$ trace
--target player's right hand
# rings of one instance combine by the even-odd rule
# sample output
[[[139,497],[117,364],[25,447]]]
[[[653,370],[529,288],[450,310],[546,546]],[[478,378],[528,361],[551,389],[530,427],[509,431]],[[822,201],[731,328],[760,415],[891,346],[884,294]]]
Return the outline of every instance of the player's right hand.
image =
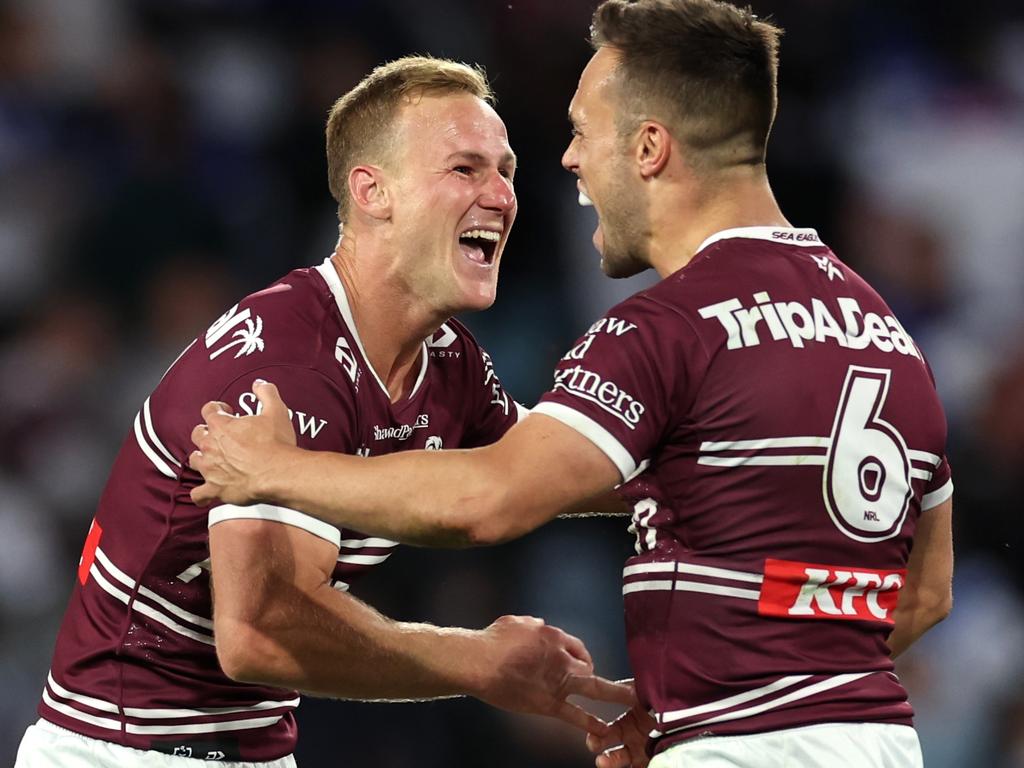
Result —
[[[591,699],[621,703],[629,705],[633,702],[632,686],[618,684],[593,674],[593,661],[582,641],[533,617],[503,616],[482,632],[486,645],[481,659],[482,683],[474,695],[488,703],[506,710],[530,714],[540,714],[560,719],[593,734],[604,734],[609,727],[603,721],[567,699],[571,694],[579,694]]]

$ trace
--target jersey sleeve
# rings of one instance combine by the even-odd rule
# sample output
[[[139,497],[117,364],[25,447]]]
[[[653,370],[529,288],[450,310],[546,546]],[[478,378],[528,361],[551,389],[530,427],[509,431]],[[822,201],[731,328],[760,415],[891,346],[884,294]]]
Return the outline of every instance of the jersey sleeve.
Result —
[[[472,413],[467,422],[471,427],[467,432],[461,447],[468,448],[486,445],[496,442],[518,421],[525,417],[529,411],[514,400],[506,391],[497,376],[490,356],[483,348],[479,347],[468,333],[465,338],[467,354],[469,358],[466,370],[468,394],[468,402],[472,403]]]
[[[531,411],[555,418],[588,438],[612,460],[626,481],[688,409],[707,363],[707,353],[685,318],[673,310],[641,295],[622,303],[592,326],[563,357],[555,370],[553,386]]]
[[[924,488],[921,503],[921,510],[924,512],[935,507],[949,499],[953,493],[953,483],[951,477],[951,470],[947,457],[941,457],[937,466]]]
[[[299,448],[347,453],[355,453],[356,412],[353,392],[338,386],[326,376],[314,369],[287,365],[281,365],[256,369],[234,379],[223,391],[219,399],[230,404],[239,416],[252,415],[259,412],[259,404],[251,388],[256,379],[262,379],[276,385],[288,409]],[[242,506],[223,504],[209,510],[209,527],[228,519],[257,519],[270,520],[301,528],[338,546],[342,540],[339,529],[296,510],[265,504]]]

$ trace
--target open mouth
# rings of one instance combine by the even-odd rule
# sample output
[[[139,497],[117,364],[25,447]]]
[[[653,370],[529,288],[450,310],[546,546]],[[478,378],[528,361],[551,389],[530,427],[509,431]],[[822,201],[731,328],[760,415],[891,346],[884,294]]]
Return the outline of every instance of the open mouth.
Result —
[[[498,245],[501,238],[501,233],[493,230],[479,229],[472,229],[462,233],[459,237],[459,246],[465,256],[471,261],[484,265],[489,265],[493,264]]]

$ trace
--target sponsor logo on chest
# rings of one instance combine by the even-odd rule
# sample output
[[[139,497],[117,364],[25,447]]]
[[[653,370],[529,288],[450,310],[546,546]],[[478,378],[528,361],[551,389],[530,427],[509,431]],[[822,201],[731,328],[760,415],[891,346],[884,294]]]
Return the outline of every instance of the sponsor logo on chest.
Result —
[[[385,426],[373,425],[373,439],[377,441],[393,439],[394,440],[405,440],[412,436],[414,430],[429,427],[429,414],[419,414],[413,424]]]
[[[885,353],[893,352],[920,358],[920,354],[910,336],[894,316],[863,311],[856,299],[849,297],[836,298],[840,314],[840,323],[822,299],[812,298],[809,306],[799,301],[772,301],[768,293],[764,291],[752,294],[754,304],[747,306],[737,297],[699,308],[701,318],[718,321],[727,336],[726,348],[730,350],[758,346],[764,341],[784,341],[796,348],[803,348],[809,343],[833,343],[845,348],[861,350],[871,346]]]
[[[327,424],[326,420],[297,410],[288,409],[289,417],[294,427],[300,435],[307,436],[314,440]],[[238,399],[239,410],[247,415],[255,415],[262,412],[262,405],[258,400],[255,394],[251,392],[243,392]]]
[[[906,570],[885,570],[817,564],[785,560],[767,559],[757,611],[762,615],[801,619],[863,620],[893,624],[892,613],[896,606],[899,591],[905,583]]]

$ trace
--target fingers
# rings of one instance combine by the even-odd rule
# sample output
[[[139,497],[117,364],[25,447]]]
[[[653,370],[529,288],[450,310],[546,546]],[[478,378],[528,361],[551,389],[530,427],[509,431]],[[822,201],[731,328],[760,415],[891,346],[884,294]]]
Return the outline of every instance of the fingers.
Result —
[[[590,699],[609,702],[631,707],[637,704],[632,684],[617,683],[595,675],[574,675],[566,683],[567,694],[577,694]]]
[[[209,427],[204,423],[198,425],[192,430],[191,437],[191,442],[199,448],[201,449],[204,447],[203,443],[209,434]]]
[[[619,747],[623,744],[624,741],[620,727],[615,723],[611,723],[606,734],[600,735],[588,732],[586,739],[586,744],[587,748],[592,754],[597,755],[609,749]]]
[[[219,420],[233,415],[235,413],[229,404],[219,401],[212,401],[207,403],[201,408],[201,413],[204,421],[208,424],[212,424]]]
[[[606,750],[596,757],[595,762],[596,768],[631,768],[632,762],[629,750],[624,747],[620,746]]]
[[[563,632],[565,649],[575,658],[585,662],[592,668],[593,662],[591,655],[582,640],[572,635]]]
[[[252,389],[257,398],[262,405],[262,412],[275,416],[280,412],[287,412],[287,408],[284,403],[277,388],[274,384],[261,379],[255,379]]]
[[[193,503],[201,507],[207,506],[219,498],[214,487],[207,483],[193,488],[190,494]]]
[[[551,715],[578,728],[596,736],[602,736],[607,732],[609,727],[607,723],[578,706],[566,701],[558,703]]]

